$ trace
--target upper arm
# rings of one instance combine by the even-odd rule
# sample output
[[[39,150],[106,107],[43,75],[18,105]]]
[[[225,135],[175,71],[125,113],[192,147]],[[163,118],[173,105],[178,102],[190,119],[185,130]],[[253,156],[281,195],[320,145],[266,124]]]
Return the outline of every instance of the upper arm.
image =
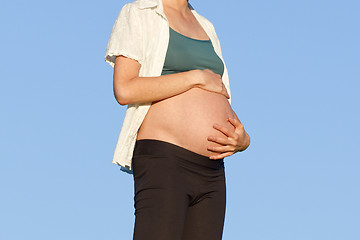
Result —
[[[115,97],[121,97],[116,95],[121,95],[122,91],[123,90],[125,85],[132,79],[139,76],[141,65],[139,62],[133,59],[121,55],[115,57],[114,75],[113,80]]]
[[[114,69],[114,76],[113,81],[115,99],[122,105],[126,102],[126,85],[128,81],[138,76],[139,76],[140,69],[144,59],[144,39],[141,21],[143,20],[139,13],[139,9],[131,4],[126,4],[121,10],[117,17],[112,29],[112,31],[106,48],[105,59]]]

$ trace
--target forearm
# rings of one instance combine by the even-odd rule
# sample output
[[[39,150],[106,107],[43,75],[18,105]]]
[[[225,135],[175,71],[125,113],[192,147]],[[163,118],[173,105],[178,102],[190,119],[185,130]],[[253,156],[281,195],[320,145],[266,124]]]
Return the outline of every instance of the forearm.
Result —
[[[188,72],[184,72],[154,77],[136,77],[128,81],[127,83],[120,86],[114,86],[115,92],[115,97],[120,104],[123,105],[138,103],[145,103],[152,102],[165,99],[182,93],[194,87],[198,84],[192,75],[190,71],[186,71]]]

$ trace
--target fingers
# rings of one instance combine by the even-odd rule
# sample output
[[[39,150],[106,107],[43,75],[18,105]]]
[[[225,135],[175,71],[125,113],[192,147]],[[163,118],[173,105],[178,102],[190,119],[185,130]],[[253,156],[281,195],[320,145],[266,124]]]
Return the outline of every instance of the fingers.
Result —
[[[239,124],[242,124],[237,115],[234,110],[233,113],[237,121],[241,123]]]
[[[211,73],[215,75],[219,78],[221,78],[221,75],[216,73],[209,69],[204,69],[204,71]]]
[[[212,142],[217,143],[224,146],[233,146],[234,150],[237,142],[234,140],[236,139],[229,138],[229,137],[225,139],[225,138],[209,136],[207,139],[208,141]]]
[[[233,152],[235,151],[235,147],[227,145],[228,146],[208,146],[207,149],[209,151],[217,153]]]
[[[237,119],[234,119],[229,117],[228,120],[235,128],[239,128],[243,127],[242,123]]]
[[[234,138],[235,139],[237,138],[237,134],[236,133],[231,131],[228,129],[227,128],[215,123],[213,126],[213,128],[217,129],[218,130],[228,137]]]
[[[230,96],[227,91],[227,90],[223,82],[222,81],[221,79],[222,93],[228,100],[230,97]]]
[[[227,91],[225,86],[222,82],[222,86],[223,94],[228,100],[230,97],[230,96]]]
[[[223,153],[218,155],[210,156],[209,158],[213,160],[216,160],[230,156],[234,153],[231,152],[225,152],[227,153]]]
[[[223,95],[228,99],[230,98],[229,94],[225,91],[223,91],[222,94]]]
[[[227,139],[216,137],[209,136],[207,139],[209,141],[221,144],[222,145],[227,145],[228,143],[228,139]]]
[[[227,99],[230,99],[230,96],[222,80],[222,76],[208,69],[204,69],[203,71],[202,69],[205,85],[204,83],[203,89],[224,95]]]
[[[243,124],[242,124],[237,115],[234,110],[233,112],[232,110],[234,117],[235,118],[228,118],[228,121],[236,128],[244,128]]]

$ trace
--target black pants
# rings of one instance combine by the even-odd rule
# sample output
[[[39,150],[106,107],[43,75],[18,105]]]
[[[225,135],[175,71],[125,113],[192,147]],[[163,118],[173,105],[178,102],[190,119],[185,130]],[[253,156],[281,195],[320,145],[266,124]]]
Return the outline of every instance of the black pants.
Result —
[[[223,159],[219,160],[213,160],[176,145],[162,141],[150,139],[137,140],[132,161],[134,181],[134,199],[135,215],[134,240],[220,240],[222,237],[224,221],[226,200],[226,191],[224,165]]]

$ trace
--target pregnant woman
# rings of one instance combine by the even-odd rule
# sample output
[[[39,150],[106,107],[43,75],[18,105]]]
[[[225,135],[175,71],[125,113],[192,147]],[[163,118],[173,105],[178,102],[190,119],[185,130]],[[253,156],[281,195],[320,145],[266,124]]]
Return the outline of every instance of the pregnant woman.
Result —
[[[250,145],[250,138],[230,105],[230,89],[227,70],[222,57],[219,40],[210,21],[198,14],[186,0],[137,0],[124,6],[116,19],[107,47],[105,58],[114,68],[114,96],[121,105],[128,105],[124,121],[116,147],[113,162],[121,166],[122,170],[134,174],[134,189],[135,223],[133,240],[218,240],[222,238],[226,200],[225,174],[223,158],[244,150]]]

